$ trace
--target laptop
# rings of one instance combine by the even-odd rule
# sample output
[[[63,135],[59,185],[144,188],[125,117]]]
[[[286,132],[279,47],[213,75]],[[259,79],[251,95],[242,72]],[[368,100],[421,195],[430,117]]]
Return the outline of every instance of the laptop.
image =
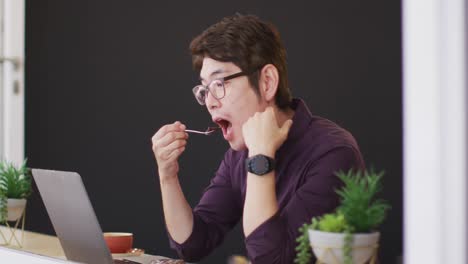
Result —
[[[93,264],[134,263],[141,263],[127,260],[114,260],[104,239],[103,234],[79,173],[73,172],[59,171],[36,169],[32,169],[32,174],[37,186],[49,216],[67,259],[73,261]]]

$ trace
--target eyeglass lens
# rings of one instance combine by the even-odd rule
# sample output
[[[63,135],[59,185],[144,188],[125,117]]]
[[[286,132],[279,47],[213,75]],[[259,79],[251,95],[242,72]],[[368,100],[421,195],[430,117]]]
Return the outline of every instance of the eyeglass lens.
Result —
[[[201,85],[196,86],[193,90],[193,92],[198,102],[203,105],[205,104],[206,97],[208,96],[208,92],[210,92],[214,98],[218,99],[222,99],[223,98],[225,93],[224,84],[222,80],[214,80],[210,83],[209,83],[208,87]]]

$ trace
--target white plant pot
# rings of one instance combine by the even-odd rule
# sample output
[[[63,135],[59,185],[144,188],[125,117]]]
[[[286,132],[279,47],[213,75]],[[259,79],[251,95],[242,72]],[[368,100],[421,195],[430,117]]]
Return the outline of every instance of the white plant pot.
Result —
[[[344,263],[343,252],[342,250],[344,242],[345,233],[332,233],[309,229],[309,240],[313,252],[319,261],[328,264],[340,264]],[[354,234],[352,236],[351,252],[353,264],[362,264],[367,262],[376,253],[380,234],[379,232],[372,232],[374,233]]]
[[[7,202],[7,211],[8,209],[7,220],[10,221],[17,221],[22,215],[26,206],[27,199],[8,199]]]

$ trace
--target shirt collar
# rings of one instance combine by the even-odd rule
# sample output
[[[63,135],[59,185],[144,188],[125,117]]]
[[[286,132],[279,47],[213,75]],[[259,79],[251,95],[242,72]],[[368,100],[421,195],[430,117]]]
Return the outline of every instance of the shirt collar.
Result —
[[[291,144],[302,137],[306,133],[309,128],[309,126],[312,121],[312,115],[310,111],[303,100],[298,98],[294,98],[290,104],[290,108],[294,110],[294,115],[292,119],[293,123],[289,131],[288,136],[286,140],[277,151],[276,156],[281,156],[288,151],[288,146],[291,146]]]
[[[289,107],[295,111],[294,115],[292,119],[293,123],[291,128],[289,132],[287,141],[294,140],[297,138],[302,136],[307,130],[312,120],[312,114],[303,100],[298,98],[294,98]]]

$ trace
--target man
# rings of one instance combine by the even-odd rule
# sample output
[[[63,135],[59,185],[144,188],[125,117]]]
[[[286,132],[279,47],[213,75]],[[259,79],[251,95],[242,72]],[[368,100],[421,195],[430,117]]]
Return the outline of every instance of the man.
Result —
[[[364,169],[364,163],[357,145],[351,134],[330,121],[311,114],[303,101],[299,99],[292,99],[288,85],[286,63],[286,51],[275,28],[254,16],[237,14],[223,19],[195,38],[190,45],[194,68],[200,72],[201,84],[192,89],[199,104],[205,105],[214,122],[218,124],[230,146],[215,176],[203,194],[198,205],[192,210],[186,200],[178,180],[178,158],[184,152],[188,136],[183,123],[177,122],[163,126],[152,138],[153,149],[157,162],[166,224],[172,246],[185,261],[199,261],[221,243],[227,231],[234,227],[238,221],[242,220],[245,243],[249,259],[253,263],[292,263],[295,256],[296,239],[299,234],[298,228],[313,217],[333,211],[339,203],[335,190],[341,185],[335,174],[337,170]]]

